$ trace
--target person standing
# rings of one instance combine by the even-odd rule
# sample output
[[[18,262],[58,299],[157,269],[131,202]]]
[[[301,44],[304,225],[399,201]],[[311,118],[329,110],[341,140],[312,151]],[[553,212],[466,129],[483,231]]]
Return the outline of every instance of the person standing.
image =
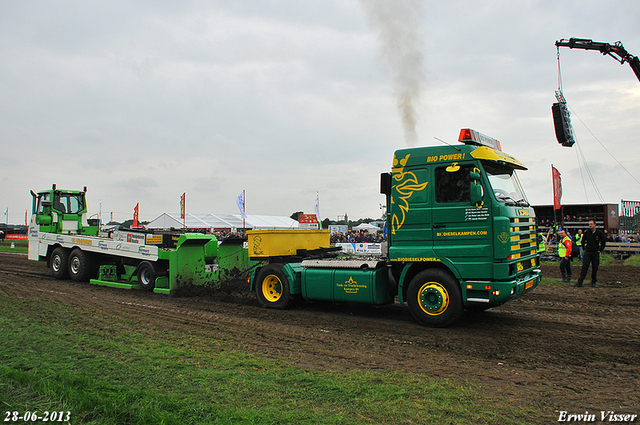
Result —
[[[546,250],[546,244],[545,242],[546,240],[543,234],[539,233],[538,236],[538,252],[541,253],[545,252]]]
[[[570,282],[572,273],[571,268],[571,263],[572,241],[563,229],[558,231],[559,240],[558,247],[558,254],[560,258],[560,269],[562,276],[561,282]]]
[[[583,261],[583,248],[582,244],[583,232],[580,228],[575,236],[575,243],[578,247],[579,251],[578,255],[581,262]]]
[[[584,250],[583,253],[583,261],[581,273],[574,287],[582,287],[585,278],[590,264],[592,265],[591,286],[593,287],[597,287],[597,272],[599,264],[600,254],[604,249],[606,245],[606,240],[603,232],[596,229],[596,225],[594,220],[589,220],[589,229],[584,232],[582,241]]]

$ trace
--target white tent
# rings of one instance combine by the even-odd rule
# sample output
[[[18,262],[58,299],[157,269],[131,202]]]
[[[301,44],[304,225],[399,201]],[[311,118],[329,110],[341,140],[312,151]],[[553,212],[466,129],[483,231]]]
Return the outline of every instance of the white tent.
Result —
[[[364,230],[371,231],[376,231],[380,230],[380,228],[374,225],[372,225],[368,223],[363,223],[359,225],[354,227],[353,226],[353,230],[358,231]]]
[[[239,214],[196,214],[186,213],[184,223],[179,213],[164,213],[150,222],[145,227],[151,229],[166,229],[175,228],[177,229],[185,227],[191,229],[227,229],[232,230],[244,228],[251,229],[298,229],[298,222],[286,216],[247,215],[247,217],[244,221]]]

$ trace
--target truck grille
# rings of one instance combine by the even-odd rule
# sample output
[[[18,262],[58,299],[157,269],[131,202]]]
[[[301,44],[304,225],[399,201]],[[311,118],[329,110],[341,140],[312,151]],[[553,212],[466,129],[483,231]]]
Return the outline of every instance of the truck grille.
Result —
[[[537,254],[537,227],[535,218],[528,217],[524,218],[510,218],[511,248],[511,253],[507,259],[515,259]],[[533,258],[526,261],[518,262],[518,269],[527,269],[536,266],[537,261]]]

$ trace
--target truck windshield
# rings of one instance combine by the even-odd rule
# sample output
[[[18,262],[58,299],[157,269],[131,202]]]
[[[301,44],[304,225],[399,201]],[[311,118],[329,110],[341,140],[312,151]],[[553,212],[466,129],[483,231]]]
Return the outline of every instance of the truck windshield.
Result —
[[[483,161],[483,166],[488,177],[496,200],[507,205],[529,206],[529,204],[514,169],[506,165],[489,161]]]

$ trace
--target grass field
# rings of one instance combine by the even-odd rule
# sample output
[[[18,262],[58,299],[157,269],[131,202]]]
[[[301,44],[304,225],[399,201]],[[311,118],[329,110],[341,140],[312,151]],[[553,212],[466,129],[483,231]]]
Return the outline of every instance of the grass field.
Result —
[[[521,424],[531,414],[506,405],[486,404],[480,394],[480,389],[468,384],[434,379],[410,372],[308,370],[283,362],[230,348],[223,342],[207,337],[167,331],[150,325],[141,326],[119,318],[101,316],[47,302],[12,298],[0,295],[0,398],[0,410],[6,419],[7,412],[48,411],[69,412],[70,423],[95,424],[391,424],[413,423],[448,424]]]
[[[28,241],[24,240],[5,240],[0,242],[0,252],[6,252],[27,253],[28,251]],[[12,243],[14,247],[12,249]]]

